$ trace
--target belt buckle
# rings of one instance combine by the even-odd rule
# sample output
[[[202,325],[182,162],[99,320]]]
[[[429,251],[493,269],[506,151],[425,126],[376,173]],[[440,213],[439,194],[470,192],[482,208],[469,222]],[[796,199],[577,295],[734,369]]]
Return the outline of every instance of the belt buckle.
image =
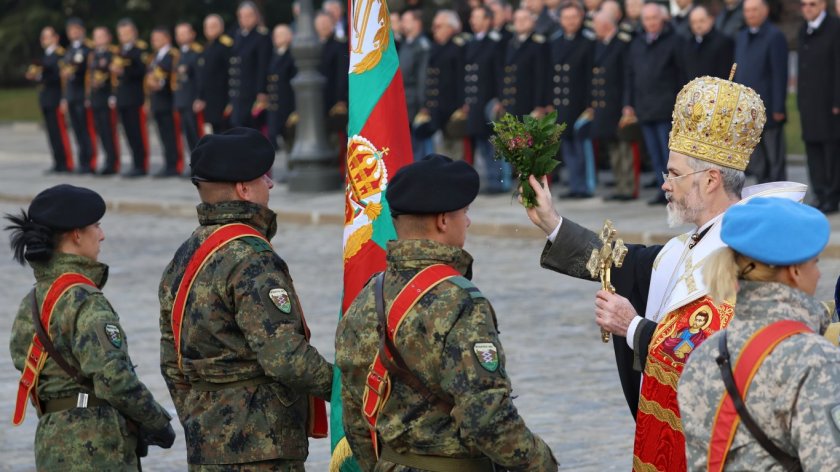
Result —
[[[382,397],[386,389],[387,384],[388,380],[384,377],[379,375],[371,366],[366,379],[366,385],[369,389],[373,390],[376,394]],[[375,379],[375,386],[371,381]]]
[[[78,392],[76,407],[79,408],[87,408],[88,404],[89,396],[89,394],[81,392],[79,394]]]

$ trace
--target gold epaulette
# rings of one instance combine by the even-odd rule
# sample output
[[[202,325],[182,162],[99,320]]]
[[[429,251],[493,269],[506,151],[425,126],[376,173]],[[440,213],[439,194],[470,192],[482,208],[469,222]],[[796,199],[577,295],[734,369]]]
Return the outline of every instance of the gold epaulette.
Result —
[[[225,34],[222,34],[218,39],[221,44],[227,47],[231,47],[233,45],[234,41],[231,37]]]
[[[113,45],[113,44],[109,46],[108,49],[112,54],[119,54],[120,50],[120,47],[117,45]]]
[[[196,53],[201,53],[203,52],[203,48],[198,42],[194,42],[190,44],[190,50],[191,50]]]
[[[95,45],[94,42],[90,39],[89,38],[85,38],[83,41],[83,43],[87,48],[92,49],[96,46]]]
[[[57,48],[56,46],[55,53],[58,55],[62,56],[66,54],[66,50],[63,47],[59,46]]]
[[[135,47],[137,47],[139,49],[144,50],[148,49],[148,43],[141,39],[137,39],[135,43]]]
[[[532,34],[531,39],[536,43],[541,44],[545,43],[546,39],[542,34]]]
[[[168,54],[172,56],[176,60],[180,58],[180,50],[171,47],[168,52]]]

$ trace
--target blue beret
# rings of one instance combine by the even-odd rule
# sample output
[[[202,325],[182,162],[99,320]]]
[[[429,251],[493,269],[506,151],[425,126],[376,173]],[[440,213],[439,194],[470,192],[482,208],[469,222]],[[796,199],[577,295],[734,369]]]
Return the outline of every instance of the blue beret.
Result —
[[[783,198],[757,197],[744,204],[731,206],[725,213],[722,221],[721,238],[727,245],[737,252],[758,261],[769,265],[786,266],[802,263],[815,258],[825,247],[829,239],[830,231],[828,220],[819,210],[807,205]]]
[[[102,197],[96,192],[86,188],[78,187],[67,184],[60,184],[40,192],[31,202],[28,209],[28,216],[34,222],[56,230],[69,230],[86,227],[99,221],[105,213],[106,205]]]
[[[274,148],[267,138],[254,129],[240,127],[231,129],[223,133],[206,135],[200,139],[192,153],[190,166],[192,178],[198,181],[221,182],[247,182],[258,178],[266,174],[274,164],[275,152]]]
[[[458,210],[466,207],[476,198],[479,188],[479,175],[472,166],[463,161],[454,161],[448,157],[437,154],[430,154],[419,161],[406,165],[398,170],[388,184],[386,192],[386,197],[393,216],[404,214],[435,214]]]

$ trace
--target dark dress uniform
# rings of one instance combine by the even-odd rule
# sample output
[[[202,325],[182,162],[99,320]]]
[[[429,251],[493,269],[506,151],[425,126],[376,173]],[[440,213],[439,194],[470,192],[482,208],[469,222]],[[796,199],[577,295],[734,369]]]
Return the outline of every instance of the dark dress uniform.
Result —
[[[349,52],[346,38],[337,39],[333,34],[322,44],[321,59],[318,70],[323,75],[326,80],[324,88],[324,104],[325,112],[329,113],[336,104],[340,102],[348,102],[348,84]]]
[[[634,155],[638,152],[631,149],[630,142],[625,139],[619,139],[618,127],[622,114],[622,106],[624,102],[625,84],[625,56],[630,40],[629,34],[619,33],[608,42],[596,41],[594,48],[594,57],[588,106],[594,111],[589,136],[603,145],[609,157],[615,183],[615,193],[612,199],[621,200],[629,200],[638,195],[639,159]]]
[[[826,212],[837,212],[840,201],[840,115],[832,113],[832,108],[840,108],[840,20],[827,14],[819,27],[814,29],[804,24],[799,33],[799,48],[797,97],[800,114],[802,134],[805,143],[810,181],[820,209]]]
[[[515,37],[508,43],[505,58],[501,96],[501,102],[505,110],[509,113],[520,116],[530,114],[535,108],[547,105],[546,90],[549,50],[545,36],[535,33],[522,40]]]
[[[556,18],[549,12],[549,7],[544,7],[542,12],[537,17],[534,29],[534,33],[540,34],[547,38],[552,36],[555,32],[559,30],[560,26]]]
[[[239,29],[235,35],[230,57],[229,80],[229,95],[232,108],[230,119],[231,126],[236,127],[243,126],[255,128],[256,124],[252,115],[252,109],[258,94],[266,93],[266,73],[272,50],[271,40],[265,27],[260,26],[250,31]]]
[[[63,68],[70,74],[65,80],[64,97],[66,101],[77,145],[77,156],[79,161],[77,171],[81,173],[90,173],[95,170],[97,157],[95,131],[92,116],[89,116],[87,104],[87,79],[88,56],[91,50],[87,40],[79,40],[71,43],[67,49],[64,57]]]
[[[67,133],[65,118],[59,107],[62,97],[62,82],[60,74],[60,67],[62,58],[65,52],[59,45],[54,48],[46,50],[41,66],[41,70],[36,79],[39,84],[39,105],[43,114],[49,142],[52,152],[54,163],[52,170],[56,172],[67,172],[73,170],[73,158]]]
[[[295,94],[291,82],[298,72],[291,50],[281,51],[275,50],[268,68],[267,87],[269,98],[267,119],[269,139],[276,148],[278,136],[283,136],[289,117],[296,110]]]
[[[175,121],[173,88],[177,79],[175,71],[179,62],[180,54],[176,49],[168,47],[162,55],[158,50],[154,58],[150,63],[148,74],[159,86],[158,90],[150,89],[151,110],[154,116],[163,150],[165,167],[158,175],[162,176],[180,174],[183,170],[183,146],[181,140],[181,132],[179,124]]]
[[[90,102],[97,134],[105,151],[106,161],[101,173],[105,175],[113,174],[119,171],[120,162],[119,157],[119,143],[117,127],[117,109],[111,107],[111,101],[114,91],[113,85],[114,79],[110,71],[111,63],[115,55],[119,53],[119,49],[116,45],[105,48],[91,50],[88,67],[90,90]]]
[[[557,32],[550,43],[550,62],[548,68],[549,78],[546,82],[548,102],[557,112],[557,122],[566,124],[561,143],[562,159],[568,173],[568,183],[570,187],[570,196],[591,196],[594,190],[591,186],[594,182],[594,162],[591,162],[587,174],[587,160],[592,161],[591,144],[586,144],[589,150],[584,149],[586,137],[575,130],[576,121],[587,107],[587,99],[592,71],[593,50],[594,44],[590,38],[591,32],[581,30],[573,36],[567,36],[561,31]]]
[[[465,103],[468,107],[467,120],[467,133],[472,142],[472,148],[480,154],[485,161],[486,173],[486,191],[499,193],[507,190],[511,184],[509,164],[493,160],[494,151],[488,139],[493,131],[485,111],[489,102],[500,97],[503,71],[504,56],[500,45],[501,37],[494,30],[484,35],[477,35],[467,44],[465,52],[465,66],[464,91]]]
[[[695,78],[703,76],[711,76],[726,79],[729,75],[734,56],[734,40],[713,28],[709,33],[699,38],[692,36],[684,42],[681,56],[684,64],[685,72],[685,79],[690,81]]]
[[[463,83],[465,37],[460,35],[452,38],[445,44],[433,43],[429,57],[429,63],[426,76],[426,85],[424,107],[428,112],[431,119],[430,124],[432,133],[443,130],[454,112],[464,104],[464,88]],[[459,158],[464,149],[458,150],[458,146],[452,143],[447,143],[453,139],[444,134],[444,143],[452,158]]]
[[[230,63],[233,40],[230,36],[222,35],[218,38],[206,44],[198,62],[198,99],[203,101],[205,105],[203,112],[205,121],[211,125],[214,133],[218,133],[226,129],[225,110],[229,102],[229,75]]]
[[[123,66],[123,73],[117,77],[116,100],[121,122],[130,148],[132,152],[133,168],[127,175],[132,176],[144,175],[148,172],[149,156],[149,150],[146,112],[143,107],[145,99],[144,86],[144,78],[146,73],[147,45],[144,41],[137,41],[136,43],[122,46],[116,59]]]
[[[203,134],[204,112],[197,114],[193,111],[193,104],[198,95],[197,76],[198,62],[203,50],[200,44],[194,42],[189,45],[185,45],[180,48],[180,57],[176,69],[177,80],[174,92],[174,103],[176,116],[187,139],[188,151],[194,149],[198,141]]]

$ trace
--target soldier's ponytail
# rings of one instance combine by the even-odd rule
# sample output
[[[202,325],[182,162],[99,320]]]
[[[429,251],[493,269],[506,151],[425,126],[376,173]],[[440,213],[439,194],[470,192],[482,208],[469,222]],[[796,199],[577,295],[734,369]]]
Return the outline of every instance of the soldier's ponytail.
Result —
[[[5,218],[12,223],[3,229],[11,231],[10,244],[14,260],[23,265],[27,262],[44,261],[51,259],[55,249],[58,234],[53,229],[35,222],[28,216],[25,210],[21,210],[20,215],[5,214]]]
[[[711,254],[705,261],[702,273],[705,283],[709,291],[709,295],[715,303],[727,302],[734,304],[738,287],[738,280],[762,281],[766,282],[774,280],[779,268],[762,263],[736,252],[728,247],[724,247]]]

